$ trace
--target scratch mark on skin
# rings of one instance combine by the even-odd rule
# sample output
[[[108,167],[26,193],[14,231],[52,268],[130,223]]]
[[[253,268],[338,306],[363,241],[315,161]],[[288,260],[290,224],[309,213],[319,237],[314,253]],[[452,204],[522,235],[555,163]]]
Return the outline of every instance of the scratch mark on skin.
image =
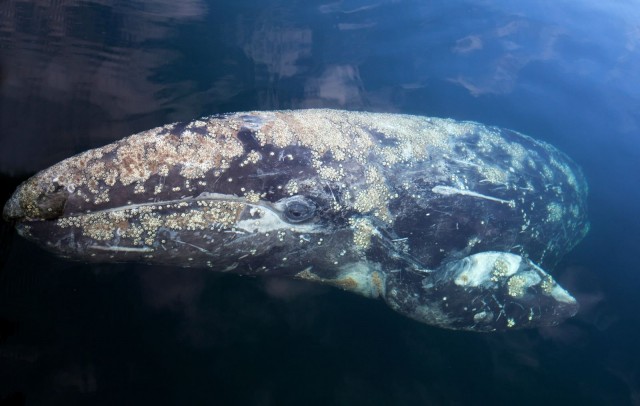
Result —
[[[480,180],[479,179],[478,183],[495,185],[499,185],[494,187],[494,190],[508,190],[507,185],[508,187],[508,182],[498,182],[485,178]]]
[[[203,248],[190,243],[185,242],[177,240],[175,240],[175,242],[186,245],[188,245],[208,255],[213,256],[215,255],[211,252]]]
[[[448,156],[444,156],[451,161],[462,165],[471,166],[478,168],[481,168],[481,165],[468,161],[461,160],[452,158]]]
[[[154,252],[154,248],[144,247],[139,248],[137,247],[130,247],[108,246],[104,246],[92,245],[87,248],[102,251],[127,252]]]
[[[510,301],[509,303],[510,305],[514,305],[520,307],[521,310],[524,311],[525,311],[525,308],[519,303],[514,301]]]
[[[262,172],[255,174],[250,174],[249,173],[248,178],[259,178],[257,179],[265,178],[271,176],[277,176],[282,175],[282,171],[274,171],[272,172]]]
[[[480,198],[501,203],[509,205],[511,207],[515,207],[515,202],[512,200],[507,200],[501,199],[494,197],[485,195],[468,190],[464,190],[448,186],[439,185],[432,188],[432,192],[439,194],[446,195],[452,195],[456,194]]]
[[[331,194],[332,197],[337,208],[338,207],[340,206],[340,205],[337,198],[336,197],[332,189],[330,183],[325,181],[325,184],[327,188]]]

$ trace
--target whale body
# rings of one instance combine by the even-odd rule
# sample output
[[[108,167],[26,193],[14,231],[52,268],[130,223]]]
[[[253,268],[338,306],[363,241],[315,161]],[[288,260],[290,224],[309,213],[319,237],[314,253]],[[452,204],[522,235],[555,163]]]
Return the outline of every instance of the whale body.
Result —
[[[4,219],[14,222],[20,235],[63,257],[90,262],[136,262],[202,268],[250,275],[285,276],[331,285],[369,297],[384,299],[394,310],[424,323],[451,329],[490,331],[555,325],[578,312],[578,302],[547,273],[588,231],[586,212],[587,181],[575,163],[552,146],[516,132],[475,123],[407,115],[314,109],[293,111],[247,112],[209,116],[186,123],[175,123],[145,131],[67,159],[33,176],[21,185],[4,207]]]

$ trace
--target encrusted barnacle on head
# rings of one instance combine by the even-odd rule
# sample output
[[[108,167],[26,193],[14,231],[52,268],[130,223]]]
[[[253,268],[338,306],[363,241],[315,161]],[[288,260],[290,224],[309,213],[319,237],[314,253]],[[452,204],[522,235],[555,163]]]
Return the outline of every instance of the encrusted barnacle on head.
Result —
[[[356,246],[364,251],[370,247],[372,236],[374,235],[375,229],[370,220],[363,218],[358,218],[356,219],[350,219],[350,223],[353,229],[353,241]]]

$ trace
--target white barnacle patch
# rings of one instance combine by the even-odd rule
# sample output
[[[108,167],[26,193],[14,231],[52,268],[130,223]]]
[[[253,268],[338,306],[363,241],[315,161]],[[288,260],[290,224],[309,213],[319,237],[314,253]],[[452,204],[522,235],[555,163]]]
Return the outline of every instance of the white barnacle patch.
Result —
[[[515,168],[519,170],[523,169],[525,161],[528,156],[527,150],[520,144],[515,142],[506,143],[506,150],[510,154],[512,158],[511,163]]]
[[[285,189],[290,196],[292,196],[298,193],[299,193],[299,185],[297,181],[295,180],[291,180],[285,185]]]
[[[550,160],[551,165],[558,169],[565,177],[566,182],[576,191],[582,191],[582,189],[578,183],[575,174],[568,165],[567,166],[564,162],[558,161],[555,157]]]
[[[134,194],[140,194],[145,193],[145,189],[143,184],[141,182],[137,182],[134,188]]]
[[[58,179],[61,186],[68,187],[70,193],[75,193],[87,203],[99,204],[110,201],[108,194],[114,187],[134,185],[134,194],[142,194],[152,191],[157,194],[161,191],[145,183],[153,176],[164,178],[175,172],[187,180],[203,177],[208,170],[224,170],[229,166],[222,163],[245,154],[241,143],[236,137],[237,130],[234,119],[224,120],[198,121],[188,127],[180,134],[175,131],[175,126],[171,125],[156,128],[133,135],[115,143],[83,153],[65,160],[42,172],[41,179]],[[251,162],[257,161],[259,153],[252,153],[246,158]],[[206,133],[193,131],[206,125]],[[85,195],[80,196],[81,190],[86,190]],[[37,214],[34,210],[33,216]]]
[[[482,175],[484,179],[480,182],[486,182],[497,185],[505,185],[509,177],[509,173],[500,168],[495,166],[485,165],[479,165],[477,168],[478,172]]]
[[[223,118],[210,117],[194,121],[179,132],[176,125],[167,125],[136,134],[110,145],[83,153],[62,162],[41,173],[40,179],[32,182],[33,191],[24,200],[34,200],[41,192],[41,180],[58,178],[61,186],[73,185],[77,193],[86,186],[90,193],[81,197],[85,202],[106,202],[108,197],[105,193],[115,187],[133,185],[137,194],[170,192],[178,193],[191,188],[168,183],[163,190],[147,183],[152,176],[163,178],[178,175],[187,180],[201,181],[209,172],[222,177],[235,159],[242,158],[242,165],[251,165],[263,158],[259,149],[246,153],[237,135],[241,128],[249,126],[253,130],[260,145],[270,144],[281,148],[296,145],[307,148],[316,159],[330,153],[333,163],[318,166],[320,180],[343,181],[347,172],[338,164],[348,159],[364,168],[372,160],[392,162],[414,162],[425,159],[434,149],[450,149],[452,139],[482,128],[477,124],[405,115],[349,112],[334,110],[313,110],[243,113],[228,115]],[[373,180],[367,183],[366,188],[349,199],[361,212],[371,212],[384,220],[388,220],[388,188],[384,181]],[[40,214],[37,205],[26,206],[26,213],[35,219]],[[292,195],[299,193],[297,182],[286,185],[287,192]],[[392,141],[392,145],[380,145],[379,137]],[[290,154],[283,156],[283,162],[288,162],[294,157]]]
[[[362,250],[366,250],[370,246],[372,237],[376,230],[369,219],[363,218],[359,218],[357,219],[350,219],[350,224],[353,230],[353,240],[355,245]]]
[[[562,206],[559,203],[555,202],[551,202],[547,207],[547,217],[546,221],[549,222],[557,222],[561,221],[563,216],[564,210]]]
[[[241,168],[242,167],[246,166],[250,164],[255,164],[258,162],[262,159],[262,155],[258,152],[254,150],[251,150],[246,156],[246,157],[240,164]]]
[[[136,246],[151,246],[158,242],[158,230],[163,229],[178,231],[185,230],[189,231],[206,230],[217,227],[223,229],[232,227],[236,222],[239,214],[245,206],[242,202],[232,201],[210,200],[169,201],[161,205],[149,204],[143,204],[127,206],[90,213],[60,218],[55,221],[60,228],[78,228],[83,235],[97,241],[118,241]],[[172,210],[169,214],[159,212],[161,210]]]
[[[344,169],[340,167],[336,167],[327,165],[320,163],[317,167],[317,172],[319,176],[323,179],[330,181],[336,182],[341,180],[345,177]]]
[[[205,127],[207,123],[201,120],[194,120],[186,127],[189,128],[198,128]]]
[[[251,203],[258,203],[260,200],[265,194],[260,194],[252,190],[249,191],[244,193],[244,196],[247,201]]]
[[[468,248],[473,248],[473,247],[481,242],[481,239],[476,236],[473,237],[468,240],[467,245]]]
[[[467,286],[476,287],[483,284],[496,282],[515,274],[520,266],[522,259],[520,256],[504,252],[482,252],[468,257],[461,261],[454,280],[455,284],[459,286]]]
[[[261,124],[255,126],[256,136],[261,145],[271,144],[281,148],[292,145],[297,145],[308,149],[315,158],[314,166],[322,180],[341,181],[346,175],[338,163],[348,159],[370,170],[376,169],[368,163],[375,161],[388,168],[398,163],[415,163],[426,159],[436,150],[450,150],[455,139],[477,131],[483,126],[473,123],[405,115],[351,112],[321,109],[311,109],[299,111],[255,112],[248,113]],[[389,191],[383,176],[370,176],[376,174],[366,174],[367,180],[366,187],[354,194],[353,208],[364,213],[371,213],[386,221],[390,220],[386,203],[389,199]],[[332,163],[328,164],[318,160],[326,154],[330,154]],[[291,195],[299,193],[289,184],[286,189]],[[247,112],[238,117],[246,117]],[[284,155],[281,160],[287,161]]]
[[[526,271],[513,276],[507,281],[508,294],[513,297],[518,298],[522,297],[526,291],[526,289],[537,284],[541,282],[541,278],[536,272],[532,271]]]
[[[375,167],[371,167],[366,170],[365,176],[366,182],[366,188],[358,192],[355,197],[354,208],[362,213],[372,213],[377,217],[387,222],[391,221],[390,214],[388,208],[388,203],[392,196],[386,184],[384,176]]]

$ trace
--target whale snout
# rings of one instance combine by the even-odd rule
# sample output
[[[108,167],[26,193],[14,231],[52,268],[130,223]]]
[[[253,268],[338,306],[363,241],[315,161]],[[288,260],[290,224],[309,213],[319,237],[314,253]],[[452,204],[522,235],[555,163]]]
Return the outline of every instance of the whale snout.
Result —
[[[3,210],[3,218],[5,221],[9,221],[13,222],[18,221],[24,217],[24,212],[20,204],[20,200],[18,195],[15,192],[10,199],[6,203]]]
[[[26,219],[31,220],[49,220],[58,218],[64,214],[64,210],[69,194],[66,188],[54,182],[44,185],[37,181],[37,176],[20,185],[11,197],[6,203],[3,210],[3,220],[13,222],[19,222]]]

